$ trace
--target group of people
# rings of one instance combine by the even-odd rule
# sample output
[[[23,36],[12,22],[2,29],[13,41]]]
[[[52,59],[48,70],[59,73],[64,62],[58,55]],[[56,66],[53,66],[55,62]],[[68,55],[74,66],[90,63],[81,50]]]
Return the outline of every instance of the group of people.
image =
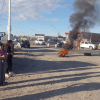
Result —
[[[4,46],[1,42],[0,45],[0,85],[5,85],[8,83],[6,82],[5,81],[5,77],[11,77],[13,75],[12,68],[12,54],[15,52],[11,50],[13,49],[11,48],[13,40],[12,42],[12,40],[8,40],[6,46],[5,44],[5,48]],[[5,66],[5,64],[6,64],[6,65]]]

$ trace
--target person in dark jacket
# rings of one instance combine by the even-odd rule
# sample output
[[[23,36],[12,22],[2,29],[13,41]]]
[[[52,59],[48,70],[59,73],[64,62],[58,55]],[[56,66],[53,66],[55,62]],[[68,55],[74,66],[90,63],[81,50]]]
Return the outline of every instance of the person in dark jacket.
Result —
[[[8,83],[6,82],[5,81],[5,66],[6,68],[5,64],[5,60],[7,55],[4,51],[3,53],[3,45],[4,44],[0,43],[0,85],[6,85]]]
[[[13,51],[12,53],[11,47],[13,41],[12,40],[8,40],[7,45],[7,65],[6,70],[5,77],[9,77],[12,76],[13,72],[12,71],[12,54],[15,52]]]

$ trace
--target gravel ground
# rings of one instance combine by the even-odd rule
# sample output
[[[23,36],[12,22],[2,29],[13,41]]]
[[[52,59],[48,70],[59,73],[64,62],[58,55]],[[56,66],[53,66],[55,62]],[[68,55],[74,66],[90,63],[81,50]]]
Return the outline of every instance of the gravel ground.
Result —
[[[84,57],[82,53],[73,53],[71,52],[69,56],[61,58],[57,56],[57,54],[60,49],[50,48],[45,47],[47,46],[42,46],[30,45],[33,46],[29,49],[21,48],[23,49],[17,49],[17,51],[14,56],[13,61],[13,70],[15,74],[11,77],[6,79],[7,82],[9,82],[8,85],[4,86],[0,86],[0,100],[100,100],[100,58],[99,54],[90,56],[85,56]]]

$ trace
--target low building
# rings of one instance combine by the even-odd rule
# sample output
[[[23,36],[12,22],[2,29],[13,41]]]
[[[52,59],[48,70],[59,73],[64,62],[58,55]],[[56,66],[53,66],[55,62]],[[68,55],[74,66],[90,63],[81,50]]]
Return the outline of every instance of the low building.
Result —
[[[21,38],[21,40],[27,40],[27,38]]]
[[[36,39],[39,40],[45,40],[45,35],[43,34],[35,34]]]
[[[85,32],[80,32],[78,37],[81,37],[82,39],[82,41],[89,41],[95,43],[99,43],[100,41],[100,34],[99,33],[95,33]],[[71,32],[65,32],[66,36],[66,40],[69,41],[69,33]]]
[[[65,41],[64,40],[63,36],[58,36],[57,39],[61,41]]]
[[[50,39],[55,38],[52,36],[45,36],[45,42],[49,41],[47,40]]]

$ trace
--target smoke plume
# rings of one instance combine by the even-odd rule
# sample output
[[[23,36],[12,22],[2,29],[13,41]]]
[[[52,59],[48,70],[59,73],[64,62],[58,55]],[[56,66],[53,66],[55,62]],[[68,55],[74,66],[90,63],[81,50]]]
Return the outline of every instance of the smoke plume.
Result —
[[[91,29],[89,28],[93,28],[97,21],[96,19],[99,19],[97,18],[98,16],[97,11],[96,7],[97,9],[97,0],[76,0],[73,5],[73,7],[75,11],[75,13],[73,13],[70,17],[69,21],[71,24],[72,30],[69,35],[70,42],[73,43],[73,41],[77,39],[78,32],[81,31],[85,31]]]

